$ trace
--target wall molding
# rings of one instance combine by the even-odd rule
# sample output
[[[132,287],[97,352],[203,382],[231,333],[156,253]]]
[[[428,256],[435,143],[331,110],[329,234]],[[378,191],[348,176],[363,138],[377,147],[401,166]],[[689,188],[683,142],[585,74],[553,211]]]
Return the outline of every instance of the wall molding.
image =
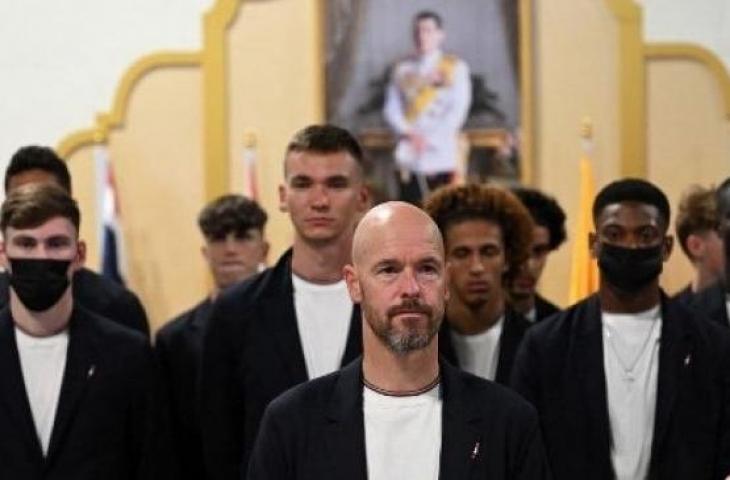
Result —
[[[108,113],[101,113],[97,115],[95,123],[93,127],[72,132],[61,140],[56,148],[58,154],[63,158],[68,158],[76,151],[82,147],[107,142],[110,130],[123,126],[133,90],[146,75],[161,68],[180,67],[196,67],[200,65],[201,59],[199,53],[191,52],[167,52],[155,53],[144,56],[131,65],[123,75],[117,87],[112,106]]]
[[[647,61],[687,60],[698,62],[707,68],[715,78],[721,90],[724,101],[724,109],[726,118],[730,121],[730,72],[719,56],[709,49],[697,44],[687,43],[662,42],[660,43],[649,43],[644,46],[644,55]]]

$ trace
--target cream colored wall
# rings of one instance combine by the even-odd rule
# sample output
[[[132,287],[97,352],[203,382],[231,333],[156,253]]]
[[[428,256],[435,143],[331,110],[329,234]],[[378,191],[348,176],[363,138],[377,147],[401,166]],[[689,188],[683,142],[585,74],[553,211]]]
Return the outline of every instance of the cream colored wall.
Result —
[[[196,216],[203,203],[201,125],[201,73],[193,68],[170,68],[162,70],[155,70],[145,76],[136,87],[129,103],[124,126],[111,132],[109,138],[109,153],[115,172],[129,267],[128,284],[140,297],[147,310],[153,329],[198,301],[205,295],[205,272],[199,252],[200,240],[195,223]]]
[[[257,144],[258,182],[261,195],[260,201],[269,214],[267,233],[272,245],[269,259],[272,263],[291,242],[291,228],[288,216],[278,211],[277,186],[282,180],[284,150],[293,133],[308,124],[321,121],[323,117],[322,81],[323,77],[320,49],[319,1],[314,0],[279,0],[272,2],[244,2],[235,21],[230,27],[227,42],[228,49],[230,102],[229,107],[231,167],[230,185],[233,191],[242,191],[244,174],[242,169],[243,141],[245,132],[254,133]]]
[[[662,187],[669,197],[675,212],[681,193],[691,184],[711,185],[719,183],[730,174],[730,124],[724,106],[723,92],[717,78],[704,63],[680,58],[670,59],[650,60],[647,65],[648,77],[648,154],[647,159],[648,177]],[[692,275],[691,266],[677,244],[675,251],[665,268],[662,283],[668,291],[672,292],[684,287]]]
[[[578,164],[582,151],[580,136],[581,121],[589,116],[594,126],[594,143],[593,162],[597,188],[616,177],[620,173],[619,76],[619,24],[605,2],[535,0],[535,42],[535,96],[535,124],[536,186],[555,196],[567,213],[569,229],[577,217],[579,187]],[[582,238],[575,239],[571,230],[567,242],[549,258],[540,286],[541,292],[557,303],[566,305],[568,298],[572,241],[588,241]]]

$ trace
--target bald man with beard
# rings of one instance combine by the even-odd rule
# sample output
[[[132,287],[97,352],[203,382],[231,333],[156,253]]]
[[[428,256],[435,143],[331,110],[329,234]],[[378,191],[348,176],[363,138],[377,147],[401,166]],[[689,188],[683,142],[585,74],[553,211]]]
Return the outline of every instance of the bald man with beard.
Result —
[[[410,478],[427,479],[536,479],[549,478],[535,410],[508,390],[439,361],[437,337],[448,296],[443,240],[435,223],[420,209],[402,202],[389,202],[371,209],[359,223],[353,241],[352,262],[343,269],[351,299],[362,306],[363,356],[339,371],[295,387],[274,400],[267,409],[249,466],[249,480],[332,478],[382,480]]]

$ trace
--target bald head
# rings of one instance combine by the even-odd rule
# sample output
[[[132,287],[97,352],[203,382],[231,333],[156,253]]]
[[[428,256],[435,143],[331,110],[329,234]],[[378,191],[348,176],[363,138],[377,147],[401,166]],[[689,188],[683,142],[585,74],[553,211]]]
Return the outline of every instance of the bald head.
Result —
[[[352,259],[354,265],[359,266],[365,258],[379,248],[388,237],[400,238],[413,236],[434,244],[442,257],[444,253],[443,240],[439,229],[430,217],[422,210],[406,202],[393,201],[381,204],[373,208],[362,218],[357,227],[353,238]]]

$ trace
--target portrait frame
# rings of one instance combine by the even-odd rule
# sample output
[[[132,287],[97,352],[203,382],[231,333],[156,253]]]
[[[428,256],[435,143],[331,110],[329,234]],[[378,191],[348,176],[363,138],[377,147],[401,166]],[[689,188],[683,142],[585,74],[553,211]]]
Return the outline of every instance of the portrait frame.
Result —
[[[516,172],[504,179],[509,183],[531,184],[535,181],[534,140],[534,113],[533,0],[521,0],[513,2],[505,0],[497,0],[489,4],[492,9],[511,8],[514,15],[512,22],[516,31],[512,31],[512,51],[514,55],[516,106],[512,110],[512,124],[506,121],[504,129],[496,128],[482,128],[479,122],[473,123],[473,108],[465,129],[469,151],[475,148],[499,149],[512,142],[519,156]],[[358,95],[351,92],[343,92],[342,83],[356,83],[359,79],[346,76],[339,85],[332,79],[340,76],[337,61],[338,49],[344,45],[347,53],[351,58],[357,56],[357,41],[370,35],[381,36],[378,32],[368,32],[370,26],[366,20],[341,26],[337,15],[352,18],[353,11],[332,11],[362,4],[365,0],[321,0],[323,12],[323,41],[325,78],[324,82],[325,116],[327,121],[345,126],[357,134],[367,151],[393,149],[393,140],[382,120],[371,129],[367,121],[352,121],[352,100],[347,110],[346,95]],[[449,19],[448,10],[463,8],[463,3],[445,8],[447,1],[421,0],[410,4],[411,15],[400,16],[403,27],[409,29],[412,21],[412,13],[421,10],[433,10],[444,16],[447,38],[456,30],[471,30],[453,22],[453,14]],[[369,82],[372,86],[378,81],[375,67],[371,65]],[[482,4],[488,4],[489,0],[470,0],[469,4],[473,9]],[[472,69],[472,80],[484,72],[480,65]],[[347,29],[357,32],[343,42],[342,31]],[[372,8],[373,3],[388,4],[387,0],[370,2],[368,8]],[[359,87],[344,87],[362,92],[362,78]],[[398,57],[391,54],[390,66]],[[377,104],[369,112],[374,113],[379,108]],[[444,50],[450,51],[448,38]],[[347,73],[352,77],[360,72],[356,71]],[[386,76],[379,78],[381,85]],[[399,49],[404,50],[402,40]],[[480,43],[478,38],[471,43]],[[376,94],[369,99],[378,99]],[[508,135],[503,133],[509,128]],[[359,93],[361,99],[366,96]]]

